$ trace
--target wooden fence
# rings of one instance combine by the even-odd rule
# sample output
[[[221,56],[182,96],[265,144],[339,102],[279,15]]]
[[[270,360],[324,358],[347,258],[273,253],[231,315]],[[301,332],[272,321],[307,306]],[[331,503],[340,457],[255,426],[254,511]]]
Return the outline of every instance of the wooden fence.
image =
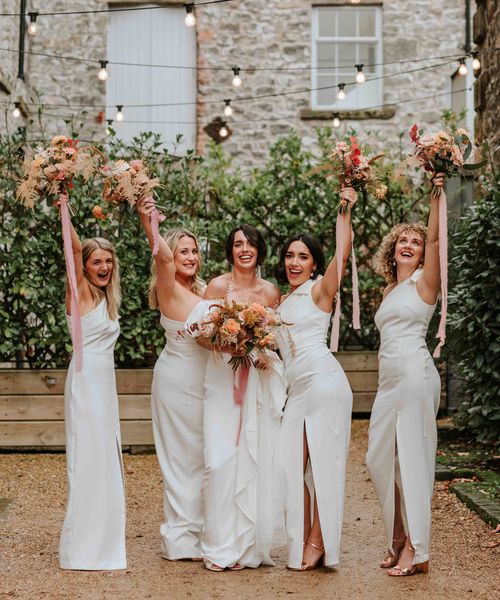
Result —
[[[26,370],[4,369],[0,371],[0,447],[7,448],[50,448],[63,447],[65,443],[64,424],[64,386],[66,375],[66,370]],[[152,369],[118,369],[116,373],[120,410],[122,441],[123,447],[144,446],[153,445],[150,404],[150,394],[152,375]],[[370,413],[377,387],[377,356],[375,352],[344,352],[336,355],[346,373],[354,394],[353,413]],[[446,406],[443,394],[441,405]]]

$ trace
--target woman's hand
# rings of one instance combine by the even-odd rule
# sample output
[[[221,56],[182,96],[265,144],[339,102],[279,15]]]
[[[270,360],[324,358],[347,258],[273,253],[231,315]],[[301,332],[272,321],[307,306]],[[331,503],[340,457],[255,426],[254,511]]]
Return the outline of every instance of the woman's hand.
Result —
[[[431,183],[433,187],[437,187],[442,188],[445,184],[445,174],[441,172],[438,172],[434,173],[431,179]]]
[[[148,216],[150,217],[153,211],[157,210],[156,207],[156,202],[151,196],[147,196],[142,198],[138,201],[136,205],[137,211],[139,215]]]
[[[347,207],[351,209],[357,201],[357,192],[351,187],[343,187],[340,192],[340,202],[343,207]]]

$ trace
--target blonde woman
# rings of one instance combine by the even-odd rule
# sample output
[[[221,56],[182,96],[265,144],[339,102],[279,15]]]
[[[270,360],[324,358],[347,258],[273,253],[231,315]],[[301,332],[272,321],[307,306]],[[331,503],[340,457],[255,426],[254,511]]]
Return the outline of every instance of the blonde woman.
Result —
[[[112,243],[102,238],[91,238],[81,243],[75,230],[71,227],[72,245],[78,289],[78,299],[81,316],[83,344],[83,369],[76,373],[74,356],[70,362],[65,387],[65,418],[68,496],[67,508],[60,540],[59,555],[61,568],[81,570],[113,570],[126,568],[125,535],[125,502],[119,417],[114,365],[114,347],[119,334],[118,312],[121,299],[118,261]],[[71,332],[71,299],[68,290],[66,296],[67,321]]]
[[[180,334],[188,317],[200,302],[205,286],[199,276],[201,261],[197,239],[192,233],[184,229],[170,229],[160,243],[159,253],[154,256],[149,293],[150,308],[160,309],[160,321],[165,330],[166,344],[155,365],[152,386],[152,409],[153,427],[156,451],[162,474],[164,489],[164,512],[165,520],[160,529],[162,556],[169,560],[201,560],[200,535],[203,524],[201,493],[204,466],[203,453],[203,384],[208,353],[189,336]],[[142,225],[152,249],[153,243],[150,216],[155,206],[153,199],[147,198],[139,203],[138,210]]]
[[[389,576],[408,576],[428,570],[431,513],[437,436],[435,419],[439,405],[440,379],[425,340],[429,323],[435,310],[440,283],[438,199],[432,194],[428,230],[417,224],[402,224],[395,226],[383,240],[378,253],[379,270],[388,283],[383,295],[383,301],[374,319],[381,335],[379,355],[379,384],[370,422],[368,451],[366,460],[371,479],[383,511],[383,520],[388,543],[388,556],[379,566],[388,569]],[[433,179],[433,186],[443,186],[444,178],[438,173]]]

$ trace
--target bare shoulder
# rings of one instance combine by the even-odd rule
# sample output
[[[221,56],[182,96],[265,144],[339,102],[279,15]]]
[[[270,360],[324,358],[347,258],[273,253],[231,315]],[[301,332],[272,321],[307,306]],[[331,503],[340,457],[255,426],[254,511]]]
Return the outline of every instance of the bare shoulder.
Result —
[[[212,279],[209,283],[206,289],[204,297],[207,298],[218,298],[225,297],[227,293],[228,289],[229,282],[229,278],[228,274],[223,274]]]
[[[383,298],[385,299],[388,294],[396,287],[396,283],[392,283],[385,288],[383,292]]]
[[[263,287],[264,297],[266,298],[266,302],[268,306],[275,307],[279,305],[281,298],[281,292],[273,283],[266,280],[260,279]]]

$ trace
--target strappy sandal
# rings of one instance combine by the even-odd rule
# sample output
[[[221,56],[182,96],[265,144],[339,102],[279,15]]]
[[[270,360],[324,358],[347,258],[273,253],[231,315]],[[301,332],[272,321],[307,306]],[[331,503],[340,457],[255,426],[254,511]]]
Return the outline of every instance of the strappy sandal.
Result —
[[[227,567],[227,570],[232,571],[237,571],[242,570],[246,567],[243,565],[241,565],[238,561],[231,566]]]
[[[387,574],[392,577],[402,577],[411,576],[415,575],[419,573],[428,573],[429,567],[428,561],[422,563],[415,564],[410,568],[402,568],[397,565],[393,568],[388,570]]]
[[[311,542],[306,542],[306,546],[308,545],[322,552],[321,553],[314,563],[310,564],[303,562],[301,566],[301,571],[309,571],[317,569],[322,559],[322,565],[324,565],[325,555],[325,550],[324,545],[319,546]]]
[[[395,551],[395,555],[389,552],[387,557],[383,561],[379,563],[380,568],[385,569],[392,568],[396,566],[398,562],[400,556],[404,548],[406,541],[406,536],[401,540],[397,540],[393,539],[393,548]]]
[[[220,566],[215,563],[208,561],[206,561],[205,564],[206,569],[211,571],[214,572],[222,572],[226,569],[225,568]]]

